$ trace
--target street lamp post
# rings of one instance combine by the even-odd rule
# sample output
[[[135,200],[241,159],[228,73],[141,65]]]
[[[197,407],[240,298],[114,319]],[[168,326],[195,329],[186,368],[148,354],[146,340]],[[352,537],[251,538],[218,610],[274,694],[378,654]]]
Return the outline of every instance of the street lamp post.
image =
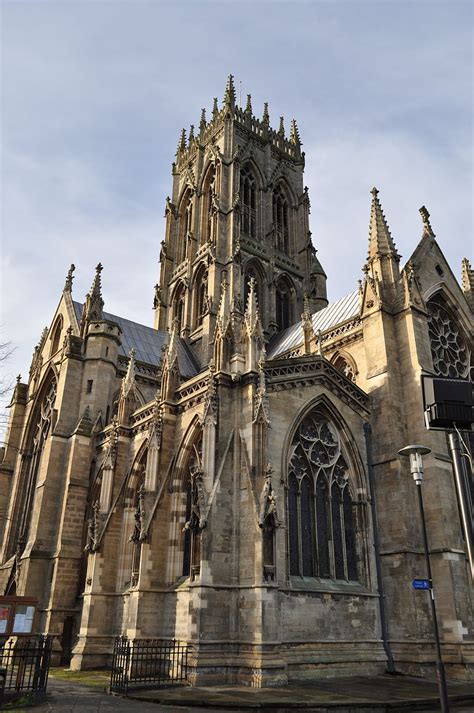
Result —
[[[409,456],[410,460],[410,470],[417,487],[419,508],[421,520],[426,567],[429,584],[430,599],[432,619],[436,650],[436,671],[440,697],[441,709],[442,713],[449,713],[449,705],[447,687],[444,665],[442,659],[434,593],[425,517],[422,490],[421,486],[424,474],[422,456],[431,452],[431,449],[424,446],[416,445],[408,445],[397,452],[401,456]]]

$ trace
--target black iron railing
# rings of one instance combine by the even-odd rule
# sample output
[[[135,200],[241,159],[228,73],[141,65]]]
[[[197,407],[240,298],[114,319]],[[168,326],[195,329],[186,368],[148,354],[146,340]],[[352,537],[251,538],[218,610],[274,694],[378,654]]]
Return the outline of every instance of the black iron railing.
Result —
[[[26,638],[8,639],[0,638],[0,671],[1,685],[4,691],[46,691],[50,661],[52,640],[50,636],[39,635]]]
[[[187,682],[189,645],[173,640],[147,639],[135,639],[131,640],[124,636],[115,638],[112,663],[110,689],[112,693],[126,694],[130,688],[143,688],[183,683]]]

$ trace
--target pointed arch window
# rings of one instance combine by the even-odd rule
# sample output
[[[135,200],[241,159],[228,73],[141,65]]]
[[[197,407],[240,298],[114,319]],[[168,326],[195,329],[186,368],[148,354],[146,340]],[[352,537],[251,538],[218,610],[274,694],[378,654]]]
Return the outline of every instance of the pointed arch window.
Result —
[[[187,190],[181,201],[179,215],[178,240],[176,248],[176,261],[178,265],[185,260],[187,255],[187,245],[189,236],[192,234],[193,208],[193,199],[191,191]]]
[[[209,306],[208,297],[208,274],[207,270],[200,270],[196,275],[194,291],[194,315],[195,313],[194,322],[195,328],[199,327],[202,323],[205,315],[207,314]]]
[[[62,330],[63,324],[63,320],[62,316],[59,316],[52,332],[51,341],[51,345],[50,356],[54,355],[58,351],[60,347],[60,341]]]
[[[289,231],[288,208],[288,202],[280,185],[273,191],[273,222],[276,248],[281,252],[288,254],[289,250]]]
[[[288,469],[288,506],[289,562],[290,575],[304,577],[353,581],[358,580],[354,505],[350,489],[349,467],[342,452],[340,439],[335,427],[322,411],[314,410],[302,420],[295,433],[290,450]]]
[[[203,217],[200,241],[202,245],[208,241],[215,242],[217,226],[216,186],[217,180],[217,173],[215,164],[211,164],[208,169],[204,185]]]
[[[35,423],[32,436],[31,449],[29,454],[30,461],[23,496],[23,500],[19,522],[17,547],[21,550],[26,543],[28,537],[31,518],[34,504],[35,490],[46,440],[51,431],[54,406],[58,387],[54,377],[46,389],[36,412]]]
[[[284,280],[280,280],[277,284],[275,296],[276,298],[276,320],[279,330],[287,329],[291,325],[292,317],[292,289],[288,283]]]
[[[201,556],[201,519],[204,513],[201,513],[201,503],[200,494],[202,487],[202,434],[193,448],[187,468],[184,482],[185,502],[185,521],[182,536],[182,547],[183,555],[182,576],[189,577],[193,581],[199,577]]]
[[[177,324],[178,335],[184,326],[184,317],[185,295],[185,286],[181,283],[176,289],[173,299],[172,306],[172,319],[177,320],[176,324]]]
[[[356,377],[355,379],[356,373],[354,366],[343,356],[339,354],[333,362],[334,366],[340,371],[349,379],[355,383]]]
[[[254,239],[257,233],[256,226],[256,181],[248,165],[242,169],[240,176],[240,190],[241,212],[241,223],[240,225],[242,233]]]
[[[442,296],[438,294],[427,303],[428,319],[428,325],[434,371],[441,376],[452,378],[464,378],[468,375],[470,358],[467,341],[457,319],[452,313]]]

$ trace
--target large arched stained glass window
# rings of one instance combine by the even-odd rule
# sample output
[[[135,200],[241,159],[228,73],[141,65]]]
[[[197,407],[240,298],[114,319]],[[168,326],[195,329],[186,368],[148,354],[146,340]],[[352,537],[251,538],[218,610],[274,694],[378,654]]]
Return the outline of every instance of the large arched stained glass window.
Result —
[[[303,419],[297,429],[291,445],[288,468],[288,515],[290,574],[294,576],[326,578],[341,580],[358,580],[355,527],[348,463],[342,452],[339,435],[333,423],[321,410],[315,409]]]

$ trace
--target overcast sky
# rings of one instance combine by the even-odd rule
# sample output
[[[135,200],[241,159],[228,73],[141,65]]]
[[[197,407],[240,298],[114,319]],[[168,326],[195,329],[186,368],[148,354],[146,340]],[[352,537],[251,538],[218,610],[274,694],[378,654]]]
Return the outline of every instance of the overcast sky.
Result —
[[[227,74],[233,72],[243,97],[251,92],[256,115],[268,100],[272,125],[277,127],[280,114],[297,120],[307,160],[305,182],[310,188],[312,236],[327,274],[330,301],[356,288],[366,254],[371,186],[376,185],[397,247],[406,260],[421,236],[420,205],[427,205],[436,237],[458,277],[461,258],[472,253],[472,161],[473,3],[460,0],[288,1],[243,0],[154,2],[3,0],[1,7],[1,135],[2,341],[10,340],[17,349],[6,370],[27,377],[32,351],[44,326],[50,324],[71,261],[77,266],[73,297],[82,300],[91,283],[95,264],[102,261],[105,310],[151,325],[153,288],[158,278],[158,253],[164,230],[164,202],[171,189],[170,169],[181,127],[199,123],[200,108],[211,108],[214,95],[222,99]]]

